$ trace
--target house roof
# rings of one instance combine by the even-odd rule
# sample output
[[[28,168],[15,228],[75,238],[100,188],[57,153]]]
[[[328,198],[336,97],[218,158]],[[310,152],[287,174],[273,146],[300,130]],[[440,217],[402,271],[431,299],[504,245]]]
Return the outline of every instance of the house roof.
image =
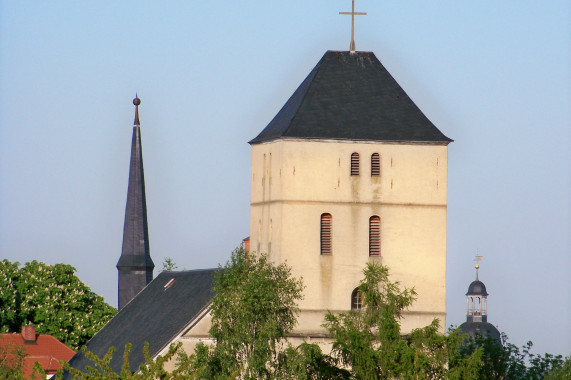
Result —
[[[144,363],[144,344],[148,341],[150,357],[155,357],[160,351],[171,343],[197,315],[207,307],[213,295],[212,287],[216,269],[174,272],[163,271],[134,298],[86,344],[87,348],[101,358],[111,346],[117,347],[110,364],[113,370],[119,373],[123,362],[123,353],[126,343],[132,344],[129,360],[131,370],[136,371],[140,365]],[[80,351],[69,361],[72,367],[84,370],[87,365],[94,366]],[[63,378],[71,378],[70,374],[66,373]]]
[[[24,358],[24,375],[27,379],[31,375],[34,363],[38,361],[47,374],[52,374],[61,368],[58,360],[68,361],[76,352],[70,348],[53,336],[42,334],[36,335],[36,339],[32,342],[24,340],[21,333],[4,333],[0,335],[0,347],[5,348],[9,345],[13,347],[19,346],[23,347],[27,356]]]
[[[372,52],[327,51],[322,58],[274,118],[258,136],[248,143],[255,144],[282,138],[359,140],[447,144],[453,141],[444,135],[422,112],[410,98]]]

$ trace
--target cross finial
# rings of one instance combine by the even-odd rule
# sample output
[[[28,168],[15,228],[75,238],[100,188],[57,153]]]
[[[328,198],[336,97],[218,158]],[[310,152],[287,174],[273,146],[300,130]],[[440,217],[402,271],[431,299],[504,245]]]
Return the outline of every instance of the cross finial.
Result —
[[[139,98],[137,92],[136,95],[135,99],[133,99],[133,103],[136,107],[134,125],[136,125],[136,126],[140,125],[139,119],[138,108],[141,102]]]
[[[480,262],[483,258],[483,256],[476,254],[475,259],[473,261],[477,262],[476,263],[475,267],[476,271],[476,280],[478,280],[479,260]]]
[[[339,12],[339,14],[344,15],[351,15],[352,17],[351,35],[350,52],[355,52],[354,28],[354,16],[357,15],[365,15],[368,13],[364,12],[355,12],[355,0],[352,0],[352,11],[350,12]]]

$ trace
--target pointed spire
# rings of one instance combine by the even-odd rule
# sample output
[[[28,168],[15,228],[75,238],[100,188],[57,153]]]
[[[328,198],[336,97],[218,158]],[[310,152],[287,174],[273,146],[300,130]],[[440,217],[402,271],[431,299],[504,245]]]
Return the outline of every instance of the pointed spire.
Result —
[[[144,175],[141,139],[138,112],[140,101],[138,96],[132,101],[136,107],[131,150],[129,177],[127,199],[125,213],[122,253],[117,265],[119,273],[119,287],[118,291],[119,297],[118,306],[120,310],[153,279],[154,264],[150,255]]]

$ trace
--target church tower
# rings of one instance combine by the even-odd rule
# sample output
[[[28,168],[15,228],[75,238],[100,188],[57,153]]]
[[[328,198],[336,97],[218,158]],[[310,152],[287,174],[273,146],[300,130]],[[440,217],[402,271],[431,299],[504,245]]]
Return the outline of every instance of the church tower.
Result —
[[[467,305],[466,322],[465,322],[459,326],[462,333],[467,334],[474,338],[479,334],[483,337],[491,337],[501,344],[501,335],[497,328],[488,322],[487,317],[488,312],[487,303],[487,296],[489,295],[483,282],[479,280],[478,272],[479,268],[479,264],[476,264],[476,280],[471,283],[466,294],[467,298]],[[478,261],[482,256],[477,256]]]
[[[325,331],[321,326],[326,311],[343,311],[361,306],[356,289],[363,276],[362,271],[368,262],[378,262],[389,267],[392,279],[417,290],[419,298],[405,316],[402,326],[404,332],[429,324],[436,316],[444,326],[446,314],[446,223],[447,201],[447,146],[451,141],[419,109],[372,52],[348,51],[327,51],[322,58],[266,128],[250,142],[252,150],[250,244],[251,252],[265,253],[276,263],[288,262],[295,277],[302,277],[306,287],[295,334],[307,337],[325,337]]]
[[[141,102],[137,96],[133,101],[135,107],[135,116],[132,139],[129,178],[123,237],[122,253],[117,264],[118,274],[118,310],[122,309],[135,296],[153,279],[154,264],[150,255],[148,230],[143,163],[138,107]]]

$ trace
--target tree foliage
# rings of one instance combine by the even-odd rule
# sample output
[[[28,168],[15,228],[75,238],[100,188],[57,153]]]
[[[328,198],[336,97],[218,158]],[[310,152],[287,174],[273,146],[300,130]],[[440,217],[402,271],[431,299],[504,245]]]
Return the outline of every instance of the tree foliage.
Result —
[[[544,380],[571,380],[571,356],[567,356],[560,366],[558,366],[552,369],[545,374]]]
[[[346,380],[351,379],[351,372],[339,365],[339,361],[332,357],[323,353],[319,345],[305,342],[296,347],[289,345],[284,351],[280,353],[278,365],[275,375],[275,379],[294,380]]]
[[[106,303],[102,297],[96,294],[75,275],[75,268],[69,265],[61,264],[50,265],[36,261],[28,262],[21,268],[18,263],[12,263],[8,260],[2,260],[0,264],[0,332],[20,332],[23,325],[28,324],[35,325],[38,333],[49,334],[55,337],[67,345],[76,349],[85,343],[116,314],[117,310]]]
[[[415,289],[401,289],[399,283],[390,281],[388,268],[371,262],[364,270],[364,277],[359,286],[363,301],[362,310],[353,310],[339,314],[327,313],[324,326],[328,329],[334,341],[333,345],[332,356],[339,358],[343,364],[350,369],[352,377],[360,379],[420,378],[425,379],[458,378],[475,379],[480,363],[481,350],[477,350],[469,355],[462,355],[457,352],[462,340],[455,333],[449,336],[439,333],[439,322],[435,319],[430,326],[413,330],[407,337],[401,334],[400,321],[405,310],[412,305],[416,297]]]
[[[154,359],[150,356],[147,343],[144,349],[145,362],[141,364],[136,372],[130,372],[129,358],[131,345],[126,345],[123,355],[123,364],[120,373],[114,372],[109,364],[115,351],[114,346],[101,358],[82,347],[82,351],[94,363],[83,371],[70,367],[68,363],[63,363],[63,367],[76,379],[95,380],[113,380],[122,379],[133,380],[152,379],[173,380],[184,379],[245,378],[236,370],[229,374],[222,374],[216,366],[222,364],[212,362],[213,357],[207,346],[201,344],[195,353],[188,355],[181,349],[181,343],[171,345],[167,354],[158,356]],[[330,380],[370,379],[365,372],[358,375],[349,368],[345,367],[333,357],[323,353],[317,344],[303,343],[295,348],[290,345],[278,354],[278,361],[274,364],[272,373],[266,373],[265,378],[285,380]],[[397,377],[388,377],[398,379],[486,379],[484,367],[491,364],[480,356],[476,358],[468,358],[469,362],[465,362],[466,356],[460,352],[467,347],[463,342],[466,337],[453,332],[447,336],[452,337],[451,341],[442,334],[433,334],[434,329],[439,327],[434,323],[418,331],[421,335],[436,338],[436,342],[430,343],[416,337],[404,338],[410,342],[422,343],[422,350],[437,346],[447,340],[449,353],[447,365],[449,369],[443,369],[439,375],[429,376],[418,369],[423,367],[421,360],[418,366],[410,365]],[[527,367],[521,363],[525,367],[517,372],[496,373],[492,379],[510,379],[525,380],[529,379],[562,380],[571,380],[571,357],[567,357],[564,361],[552,362],[551,370],[531,360]],[[0,354],[0,379],[25,379],[15,366],[8,372],[2,372]],[[165,369],[165,364],[177,357],[176,368],[170,372]],[[512,358],[519,362],[522,357],[520,353]],[[44,374],[40,367],[36,366],[35,373]],[[61,379],[61,371],[53,379]],[[458,359],[465,361],[459,365]],[[498,343],[494,340],[490,340],[494,344]],[[513,351],[513,346],[507,350]],[[1,376],[8,373],[8,377]]]
[[[162,270],[160,271],[174,271],[179,268],[178,267],[178,266],[171,257],[165,257],[163,262],[162,265]]]
[[[200,345],[197,352],[196,363],[203,363],[202,372],[207,378],[223,378],[238,376],[247,379],[270,378],[277,367],[279,345],[295,325],[298,311],[297,301],[302,298],[303,281],[292,278],[290,269],[286,264],[273,265],[265,255],[248,255],[241,246],[234,251],[228,263],[218,271],[214,284],[215,295],[211,305],[212,326],[209,333],[216,341],[212,350]]]
[[[26,355],[23,346],[14,346],[10,343],[6,344],[0,344],[0,379],[12,379],[16,380],[23,379],[23,372],[25,364],[25,359]]]
[[[159,355],[154,359],[150,356],[148,343],[145,343],[144,352],[145,362],[141,364],[135,373],[130,370],[129,358],[131,350],[131,344],[126,344],[123,355],[123,363],[120,373],[117,373],[111,368],[110,363],[115,351],[115,347],[111,347],[102,358],[88,350],[85,346],[81,349],[85,356],[92,361],[93,366],[88,366],[84,372],[72,367],[67,363],[63,363],[63,369],[71,374],[73,378],[85,380],[149,380],[161,379],[164,380],[187,379],[192,378],[192,374],[188,372],[189,365],[188,361],[179,362],[177,366],[174,370],[169,372],[165,368],[166,363],[175,358],[181,351],[182,343],[174,344],[169,347],[169,351],[164,355]],[[62,371],[55,376],[56,380],[62,378]]]
[[[404,312],[417,298],[414,289],[401,289],[399,283],[390,281],[388,268],[377,264],[368,264],[364,271],[364,277],[359,286],[363,301],[362,309],[336,314],[328,312],[324,324],[333,340],[333,349],[330,355],[325,354],[319,345],[305,342],[295,347],[284,340],[296,324],[297,302],[301,297],[303,288],[301,280],[292,278],[290,268],[283,264],[277,266],[268,261],[267,256],[248,256],[241,247],[233,252],[231,259],[217,274],[214,284],[215,295],[211,305],[212,326],[210,330],[214,343],[209,346],[200,342],[192,354],[182,351],[180,343],[171,346],[168,354],[152,359],[145,345],[145,361],[134,374],[129,369],[130,345],[125,346],[121,373],[115,373],[109,365],[114,351],[113,347],[101,359],[83,347],[84,354],[95,364],[82,372],[64,363],[64,368],[77,378],[94,380],[111,379],[297,379],[305,380],[394,379],[571,379],[571,365],[569,357],[564,363],[560,356],[530,354],[531,342],[521,349],[508,343],[501,345],[496,340],[479,337],[471,341],[457,331],[451,331],[446,335],[439,332],[439,323],[436,319],[429,325],[412,331],[407,335],[402,335],[400,322]],[[176,368],[169,373],[165,368],[165,364],[177,357]]]
[[[554,355],[547,353],[543,355],[531,353],[531,349],[534,344],[530,341],[520,348],[509,342],[506,335],[502,333],[502,338],[503,344],[493,338],[477,334],[475,338],[466,337],[464,344],[460,347],[460,351],[468,355],[476,350],[481,350],[482,365],[478,372],[478,379],[487,380],[497,379],[520,380],[532,380],[549,378],[548,373],[557,374],[565,364],[561,355]]]
[[[33,364],[32,370],[27,378],[24,374],[27,370],[26,366],[28,365],[27,361],[25,360],[27,356],[26,352],[23,346],[15,345],[11,342],[4,344],[0,343],[0,380],[27,380],[25,379],[35,380],[39,378],[46,378],[46,373],[37,362]]]

